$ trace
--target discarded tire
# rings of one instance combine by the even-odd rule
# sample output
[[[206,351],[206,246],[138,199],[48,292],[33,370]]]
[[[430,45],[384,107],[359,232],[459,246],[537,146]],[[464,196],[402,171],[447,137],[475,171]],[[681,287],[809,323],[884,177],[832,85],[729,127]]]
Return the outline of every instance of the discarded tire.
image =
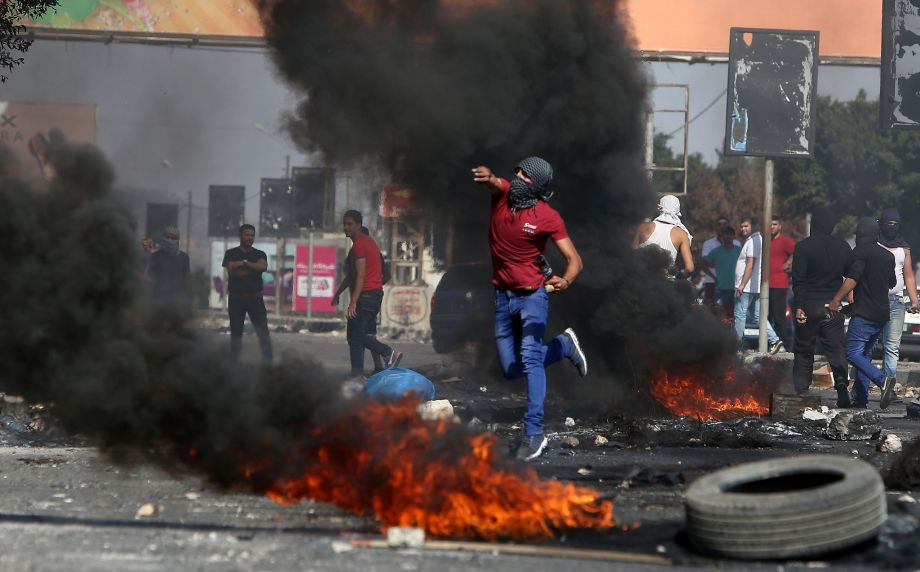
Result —
[[[814,556],[846,548],[874,537],[888,516],[882,479],[874,467],[862,461],[839,456],[812,455],[763,461],[736,466],[700,478],[688,489],[686,503],[688,534],[691,545],[702,552],[738,559],[775,559]]]

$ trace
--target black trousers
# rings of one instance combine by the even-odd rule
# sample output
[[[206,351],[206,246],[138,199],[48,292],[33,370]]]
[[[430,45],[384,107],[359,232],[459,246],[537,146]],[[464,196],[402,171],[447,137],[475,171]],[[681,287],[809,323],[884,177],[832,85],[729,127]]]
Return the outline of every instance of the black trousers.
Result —
[[[788,325],[786,319],[786,308],[787,288],[770,288],[769,293],[769,306],[768,319],[777,334],[784,344],[788,344],[789,340],[789,336]]]
[[[845,349],[844,315],[840,311],[832,318],[827,318],[824,306],[825,302],[806,302],[802,307],[808,319],[805,324],[796,323],[795,334],[793,373],[793,380],[796,393],[807,393],[812,380],[814,363],[815,343],[819,335],[832,372],[835,384],[847,384],[847,365]]]
[[[238,359],[241,351],[245,316],[248,314],[259,340],[263,361],[271,362],[273,355],[267,321],[267,314],[262,295],[250,296],[235,296],[231,295],[228,299],[228,306],[231,335],[231,356],[234,360]]]

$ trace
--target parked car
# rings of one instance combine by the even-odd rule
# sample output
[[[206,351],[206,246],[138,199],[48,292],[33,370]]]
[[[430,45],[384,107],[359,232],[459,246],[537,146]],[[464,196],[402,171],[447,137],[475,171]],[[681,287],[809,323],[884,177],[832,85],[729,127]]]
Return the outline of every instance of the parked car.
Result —
[[[431,300],[430,322],[433,348],[439,353],[447,353],[461,344],[471,341],[477,341],[493,336],[494,289],[491,283],[491,262],[475,262],[474,263],[456,264],[447,269],[440,281]]]

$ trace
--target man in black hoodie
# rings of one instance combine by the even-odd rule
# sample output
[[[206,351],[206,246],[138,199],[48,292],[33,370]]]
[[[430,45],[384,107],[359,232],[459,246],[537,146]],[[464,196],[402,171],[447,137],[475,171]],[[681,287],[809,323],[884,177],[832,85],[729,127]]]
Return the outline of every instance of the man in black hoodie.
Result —
[[[879,230],[877,222],[873,218],[864,217],[859,220],[856,231],[856,247],[851,254],[844,282],[827,307],[833,314],[840,310],[842,300],[850,292],[855,290],[853,310],[847,333],[847,360],[857,368],[857,381],[854,388],[854,407],[867,408],[869,381],[881,387],[880,409],[886,409],[894,396],[895,377],[885,376],[884,372],[872,364],[871,352],[890,316],[889,311],[888,291],[896,285],[895,256],[877,242]]]
[[[796,321],[794,351],[793,380],[796,394],[807,394],[812,379],[816,338],[820,336],[833,376],[838,395],[837,407],[848,407],[850,403],[848,392],[847,367],[845,352],[844,316],[838,312],[829,316],[826,307],[842,284],[851,250],[844,240],[831,234],[837,222],[830,210],[824,207],[818,207],[812,210],[811,235],[796,244],[793,255],[792,274]]]

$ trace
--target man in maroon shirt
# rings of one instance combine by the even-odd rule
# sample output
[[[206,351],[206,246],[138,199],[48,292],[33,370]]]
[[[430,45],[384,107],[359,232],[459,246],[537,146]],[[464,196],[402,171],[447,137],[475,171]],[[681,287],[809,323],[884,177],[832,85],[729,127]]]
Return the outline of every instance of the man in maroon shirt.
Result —
[[[361,232],[363,218],[360,212],[350,209],[343,216],[343,227],[345,235],[353,241],[351,253],[354,263],[354,281],[351,287],[351,301],[347,309],[347,339],[350,351],[351,371],[353,376],[364,375],[365,348],[384,357],[386,367],[393,367],[397,366],[403,354],[376,339],[376,320],[380,311],[383,297],[382,282],[382,258],[379,248],[373,238]]]
[[[774,330],[786,347],[791,347],[789,343],[789,332],[786,319],[787,295],[789,284],[789,272],[792,266],[795,241],[786,235],[782,233],[782,223],[778,218],[774,217],[771,222],[771,232],[769,312],[768,317],[773,326]]]
[[[547,444],[543,429],[544,405],[546,390],[545,367],[566,357],[575,365],[582,376],[587,375],[587,361],[574,332],[570,327],[547,344],[543,343],[548,313],[548,292],[560,293],[568,289],[582,269],[582,261],[567,232],[561,216],[548,203],[553,172],[549,163],[537,157],[528,157],[519,164],[511,181],[497,177],[489,168],[482,166],[472,169],[475,182],[486,185],[491,192],[491,216],[489,236],[495,291],[495,338],[503,375],[509,379],[527,376],[527,407],[524,417],[524,437],[515,454],[519,459],[529,461],[541,456]],[[548,238],[552,240],[568,263],[562,275],[545,275],[536,260],[544,251]]]

